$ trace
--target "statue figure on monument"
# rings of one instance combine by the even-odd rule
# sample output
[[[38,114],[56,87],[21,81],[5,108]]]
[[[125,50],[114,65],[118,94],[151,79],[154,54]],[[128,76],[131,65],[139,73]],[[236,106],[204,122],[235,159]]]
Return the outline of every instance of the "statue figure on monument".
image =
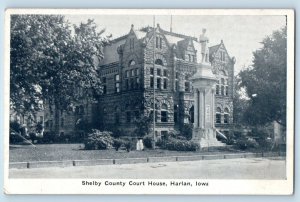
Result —
[[[204,27],[202,30],[202,34],[200,35],[199,40],[201,44],[201,50],[202,60],[200,61],[204,62],[208,62],[208,57],[209,51],[208,47],[209,39],[205,34],[206,34],[206,30]]]

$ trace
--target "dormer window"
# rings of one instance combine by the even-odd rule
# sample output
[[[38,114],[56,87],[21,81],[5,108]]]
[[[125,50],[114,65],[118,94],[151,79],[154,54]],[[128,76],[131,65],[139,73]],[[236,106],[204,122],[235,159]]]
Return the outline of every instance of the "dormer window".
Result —
[[[162,49],[162,38],[157,36],[156,39],[156,48]]]
[[[225,62],[225,52],[224,51],[220,51],[220,55],[221,61]]]
[[[134,48],[134,38],[130,39],[130,50],[133,50]]]

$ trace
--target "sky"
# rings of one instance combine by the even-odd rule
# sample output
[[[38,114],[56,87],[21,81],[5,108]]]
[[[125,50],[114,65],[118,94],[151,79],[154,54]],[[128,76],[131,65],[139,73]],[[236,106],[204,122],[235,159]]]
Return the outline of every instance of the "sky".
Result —
[[[254,51],[262,47],[261,41],[267,36],[272,34],[272,32],[281,28],[286,25],[286,20],[285,16],[255,15],[256,16],[246,15],[240,16],[234,15],[230,16],[212,15],[208,16],[178,15],[172,15],[172,30],[174,33],[178,33],[199,38],[203,28],[206,28],[206,34],[209,39],[209,46],[218,45],[222,39],[230,56],[236,58],[235,71],[235,76],[242,69],[252,64],[253,52]],[[153,26],[153,15],[65,15],[71,24],[78,24],[81,22],[85,22],[89,19],[94,19],[97,25],[99,30],[105,28],[107,35],[112,34],[112,37],[115,38],[127,34],[130,30],[132,23],[136,29],[148,26]],[[169,31],[171,26],[171,16],[163,15],[157,15],[155,18],[155,24],[159,24],[162,29]]]

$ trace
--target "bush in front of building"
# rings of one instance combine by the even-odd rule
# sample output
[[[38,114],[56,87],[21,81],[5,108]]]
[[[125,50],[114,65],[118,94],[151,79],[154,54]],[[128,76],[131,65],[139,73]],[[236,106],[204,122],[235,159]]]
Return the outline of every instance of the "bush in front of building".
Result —
[[[152,135],[147,135],[143,137],[143,143],[146,148],[151,149],[153,146],[153,142],[154,140]]]
[[[131,140],[126,140],[124,141],[124,145],[125,147],[127,152],[130,152],[132,150],[133,146],[133,144]]]
[[[114,139],[113,142],[113,146],[117,152],[123,145],[124,145],[125,141],[121,139],[117,138],[118,139]]]
[[[165,149],[176,151],[196,151],[200,149],[199,145],[198,144],[193,142],[189,140],[184,140],[172,138],[169,138],[165,143],[164,145]]]
[[[102,131],[102,132],[96,129],[92,129],[92,132],[88,134],[87,139],[86,137],[84,141],[85,149],[90,150],[104,150],[110,148],[112,148],[112,146],[114,142],[114,140],[112,136],[112,133],[107,131]]]

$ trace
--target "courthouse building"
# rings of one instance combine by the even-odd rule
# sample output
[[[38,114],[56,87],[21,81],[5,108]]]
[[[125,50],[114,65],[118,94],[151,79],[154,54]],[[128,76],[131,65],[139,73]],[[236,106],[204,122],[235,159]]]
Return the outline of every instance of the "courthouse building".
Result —
[[[193,123],[194,104],[193,89],[190,78],[196,71],[197,65],[204,63],[211,64],[212,68],[217,80],[215,88],[215,127],[220,131],[226,134],[232,125],[233,121],[233,94],[234,70],[235,58],[229,55],[222,40],[219,44],[207,48],[207,52],[203,50],[201,38],[192,37],[164,30],[158,24],[155,28],[155,34],[152,27],[147,27],[136,30],[132,24],[127,34],[113,40],[110,45],[104,46],[104,59],[97,64],[103,85],[103,93],[96,103],[90,103],[88,99],[67,112],[55,113],[61,117],[54,117],[53,109],[45,111],[45,131],[51,131],[54,127],[54,123],[59,132],[64,134],[73,132],[76,125],[81,121],[98,123],[100,127],[117,127],[122,130],[130,132],[134,129],[134,120],[144,115],[151,115],[155,109],[156,133],[159,136],[166,134],[169,130],[178,129],[186,123]],[[206,37],[205,30],[198,34]],[[154,90],[155,88],[155,107],[154,106]]]

